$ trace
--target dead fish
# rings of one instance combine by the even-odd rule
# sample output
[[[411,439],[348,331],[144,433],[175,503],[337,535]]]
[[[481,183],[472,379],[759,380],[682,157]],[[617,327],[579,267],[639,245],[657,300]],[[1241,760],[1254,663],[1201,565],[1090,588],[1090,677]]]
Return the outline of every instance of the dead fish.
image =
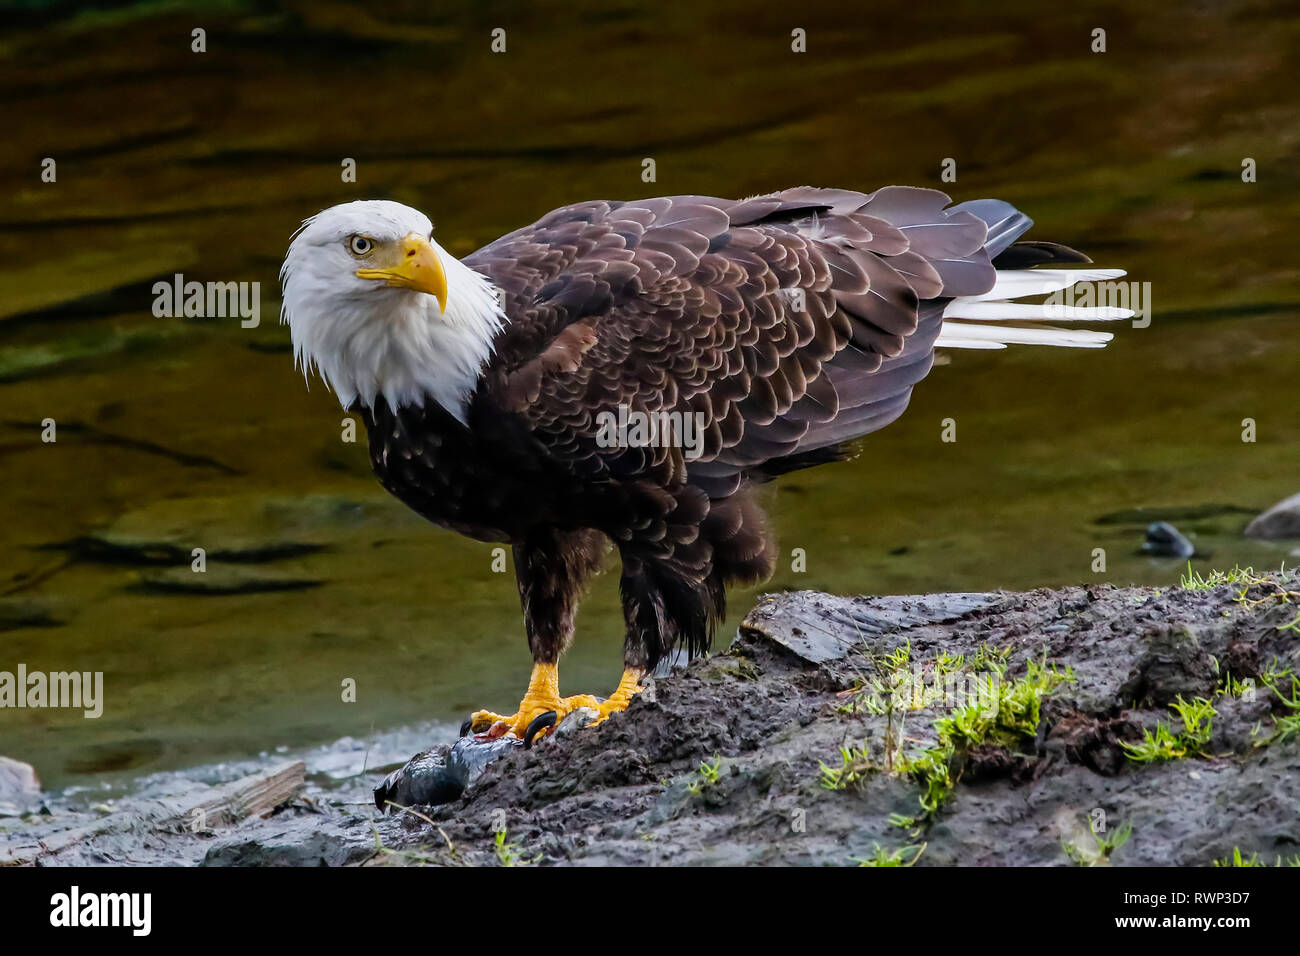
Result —
[[[422,806],[444,804],[456,799],[481,776],[490,763],[523,745],[523,740],[510,736],[491,738],[484,736],[464,736],[449,747],[441,745],[414,756],[402,767],[387,776],[381,785],[374,790],[375,806],[386,813],[390,802],[402,806]]]

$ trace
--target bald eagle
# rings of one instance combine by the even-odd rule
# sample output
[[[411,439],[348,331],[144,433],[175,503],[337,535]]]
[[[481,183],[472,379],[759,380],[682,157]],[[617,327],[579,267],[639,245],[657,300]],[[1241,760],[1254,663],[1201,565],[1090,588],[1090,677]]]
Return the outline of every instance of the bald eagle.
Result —
[[[578,707],[594,708],[597,723],[626,708],[648,674],[677,647],[696,656],[708,648],[730,584],[762,581],[774,571],[774,541],[754,489],[780,474],[845,457],[849,443],[898,419],[940,347],[989,349],[1019,343],[1100,348],[1109,333],[1044,327],[1039,320],[1118,319],[1133,313],[1115,308],[1013,303],[1008,300],[1121,276],[1121,270],[1051,268],[1092,261],[1062,244],[1017,240],[1033,223],[1005,201],[978,200],[955,205],[940,191],[891,185],[871,193],[803,187],[737,201],[699,196],[583,202],[561,208],[459,260],[436,243],[428,216],[390,200],[335,205],[306,221],[292,240],[282,268],[283,312],[303,374],[317,373],[367,428],[372,468],[385,489],[429,521],[483,541],[510,544],[534,666],[526,693],[514,714],[475,711],[467,727],[531,740]],[[557,664],[572,639],[578,600],[612,541],[621,559],[621,595],[626,627],[623,676],[610,698],[559,695]],[[681,428],[609,430],[612,417],[657,416],[695,428],[689,448]]]

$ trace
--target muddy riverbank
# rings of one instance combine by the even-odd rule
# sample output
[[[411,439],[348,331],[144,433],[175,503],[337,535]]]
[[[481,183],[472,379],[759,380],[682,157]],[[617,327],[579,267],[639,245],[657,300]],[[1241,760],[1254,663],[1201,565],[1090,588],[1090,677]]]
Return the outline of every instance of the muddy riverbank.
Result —
[[[805,591],[768,595],[745,619],[729,649],[655,682],[653,691],[603,727],[571,733],[499,759],[453,803],[380,815],[371,791],[414,750],[452,740],[450,727],[428,727],[146,781],[138,792],[95,805],[86,793],[44,797],[46,811],[4,820],[0,851],[12,863],[153,863],[289,865],[510,864],[813,864],[1126,865],[1207,866],[1240,855],[1265,863],[1296,861],[1300,849],[1300,686],[1290,672],[1300,661],[1300,576],[1237,573],[1166,589],[1095,586],[1013,593],[849,599]],[[196,829],[193,806],[221,804],[241,778],[264,779],[300,773],[294,795],[262,817],[233,822],[217,813]]]

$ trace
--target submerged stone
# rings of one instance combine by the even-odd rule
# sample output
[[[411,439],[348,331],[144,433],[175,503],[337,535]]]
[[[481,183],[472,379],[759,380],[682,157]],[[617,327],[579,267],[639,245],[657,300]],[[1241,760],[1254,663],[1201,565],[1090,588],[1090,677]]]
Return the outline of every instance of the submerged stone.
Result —
[[[1143,553],[1159,557],[1191,558],[1196,552],[1195,546],[1171,524],[1160,520],[1149,525],[1146,532],[1146,537],[1141,549]]]
[[[1265,539],[1300,538],[1300,492],[1281,501],[1254,518],[1246,528],[1244,534],[1249,537]]]

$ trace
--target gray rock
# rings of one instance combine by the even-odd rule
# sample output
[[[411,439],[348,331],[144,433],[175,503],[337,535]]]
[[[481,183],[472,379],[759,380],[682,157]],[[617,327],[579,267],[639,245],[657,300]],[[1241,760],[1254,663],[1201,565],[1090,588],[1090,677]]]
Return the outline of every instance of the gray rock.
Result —
[[[790,594],[769,596],[750,613],[743,626],[755,629],[809,663],[821,663],[842,658],[866,639],[909,626],[951,621],[977,609],[990,607],[998,601],[998,595],[987,593],[952,593],[917,596],[896,596],[844,598],[811,591],[801,591]]]
[[[34,769],[31,765],[6,757],[0,756],[0,816],[18,816],[33,809],[40,802],[41,790],[39,780]]]
[[[1153,556],[1162,557],[1190,558],[1196,554],[1195,546],[1171,524],[1159,520],[1149,525],[1146,531],[1146,538],[1140,551]]]
[[[343,866],[360,862],[374,853],[374,840],[366,835],[322,827],[305,829],[294,820],[267,834],[263,834],[254,839],[232,839],[209,849],[200,864],[205,867],[228,866]]]
[[[1281,501],[1254,518],[1245,529],[1245,536],[1264,539],[1300,538],[1300,492]]]

